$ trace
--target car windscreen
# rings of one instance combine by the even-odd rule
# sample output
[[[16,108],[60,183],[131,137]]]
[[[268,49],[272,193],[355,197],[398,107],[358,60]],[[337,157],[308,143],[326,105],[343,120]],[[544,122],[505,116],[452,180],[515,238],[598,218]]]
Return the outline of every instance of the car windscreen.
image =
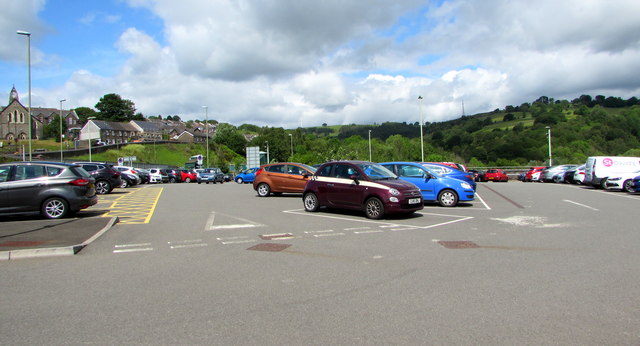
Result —
[[[397,176],[392,172],[386,168],[378,164],[372,163],[361,163],[357,165],[367,176],[373,180],[380,180],[397,179]]]

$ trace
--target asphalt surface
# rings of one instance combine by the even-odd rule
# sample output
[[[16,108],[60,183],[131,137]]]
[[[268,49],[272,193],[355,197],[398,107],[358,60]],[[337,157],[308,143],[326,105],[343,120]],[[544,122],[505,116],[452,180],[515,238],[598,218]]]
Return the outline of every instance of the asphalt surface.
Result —
[[[0,220],[0,260],[9,260],[21,258],[74,255],[101,235],[118,222],[118,217],[108,217],[86,216],[56,220],[40,219],[36,217],[23,216],[7,217],[3,216]]]

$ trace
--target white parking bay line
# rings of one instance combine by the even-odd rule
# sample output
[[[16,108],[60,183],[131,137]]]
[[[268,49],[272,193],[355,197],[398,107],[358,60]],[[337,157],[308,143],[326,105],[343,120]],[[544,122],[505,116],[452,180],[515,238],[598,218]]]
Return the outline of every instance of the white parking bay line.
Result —
[[[589,206],[574,201],[568,200],[562,200],[565,202],[571,203],[588,209],[596,211],[599,211],[599,209]]]
[[[113,250],[113,254],[120,253],[128,253],[135,252],[152,251],[154,247],[151,247],[151,243],[139,243],[137,244],[122,244],[116,245],[114,246],[115,250]]]

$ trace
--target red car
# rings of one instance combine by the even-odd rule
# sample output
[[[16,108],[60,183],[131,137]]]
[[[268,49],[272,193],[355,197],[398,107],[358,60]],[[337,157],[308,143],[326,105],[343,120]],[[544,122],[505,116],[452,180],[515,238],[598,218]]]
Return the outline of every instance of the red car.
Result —
[[[531,167],[526,173],[522,181],[525,182],[529,182],[533,181],[533,174],[540,172],[548,167],[546,166],[541,166],[537,167]]]
[[[197,179],[197,174],[195,171],[183,169],[181,170],[177,170],[175,171],[178,182],[187,182],[185,183],[195,182]]]
[[[507,182],[509,179],[507,175],[505,174],[503,170],[499,169],[488,169],[485,173],[483,178],[485,182],[489,181],[498,182]]]

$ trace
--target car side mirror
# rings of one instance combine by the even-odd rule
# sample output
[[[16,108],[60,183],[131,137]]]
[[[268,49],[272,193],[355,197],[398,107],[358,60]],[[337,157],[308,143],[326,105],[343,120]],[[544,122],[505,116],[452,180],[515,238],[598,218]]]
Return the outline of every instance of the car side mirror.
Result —
[[[355,185],[359,185],[358,175],[354,174],[350,176],[350,179],[355,180],[353,181],[357,184]]]
[[[429,180],[435,178],[432,174],[428,173],[426,173],[425,176],[425,180]]]
[[[308,172],[304,172],[303,174],[302,172],[302,177],[306,179],[308,179],[310,175]]]

